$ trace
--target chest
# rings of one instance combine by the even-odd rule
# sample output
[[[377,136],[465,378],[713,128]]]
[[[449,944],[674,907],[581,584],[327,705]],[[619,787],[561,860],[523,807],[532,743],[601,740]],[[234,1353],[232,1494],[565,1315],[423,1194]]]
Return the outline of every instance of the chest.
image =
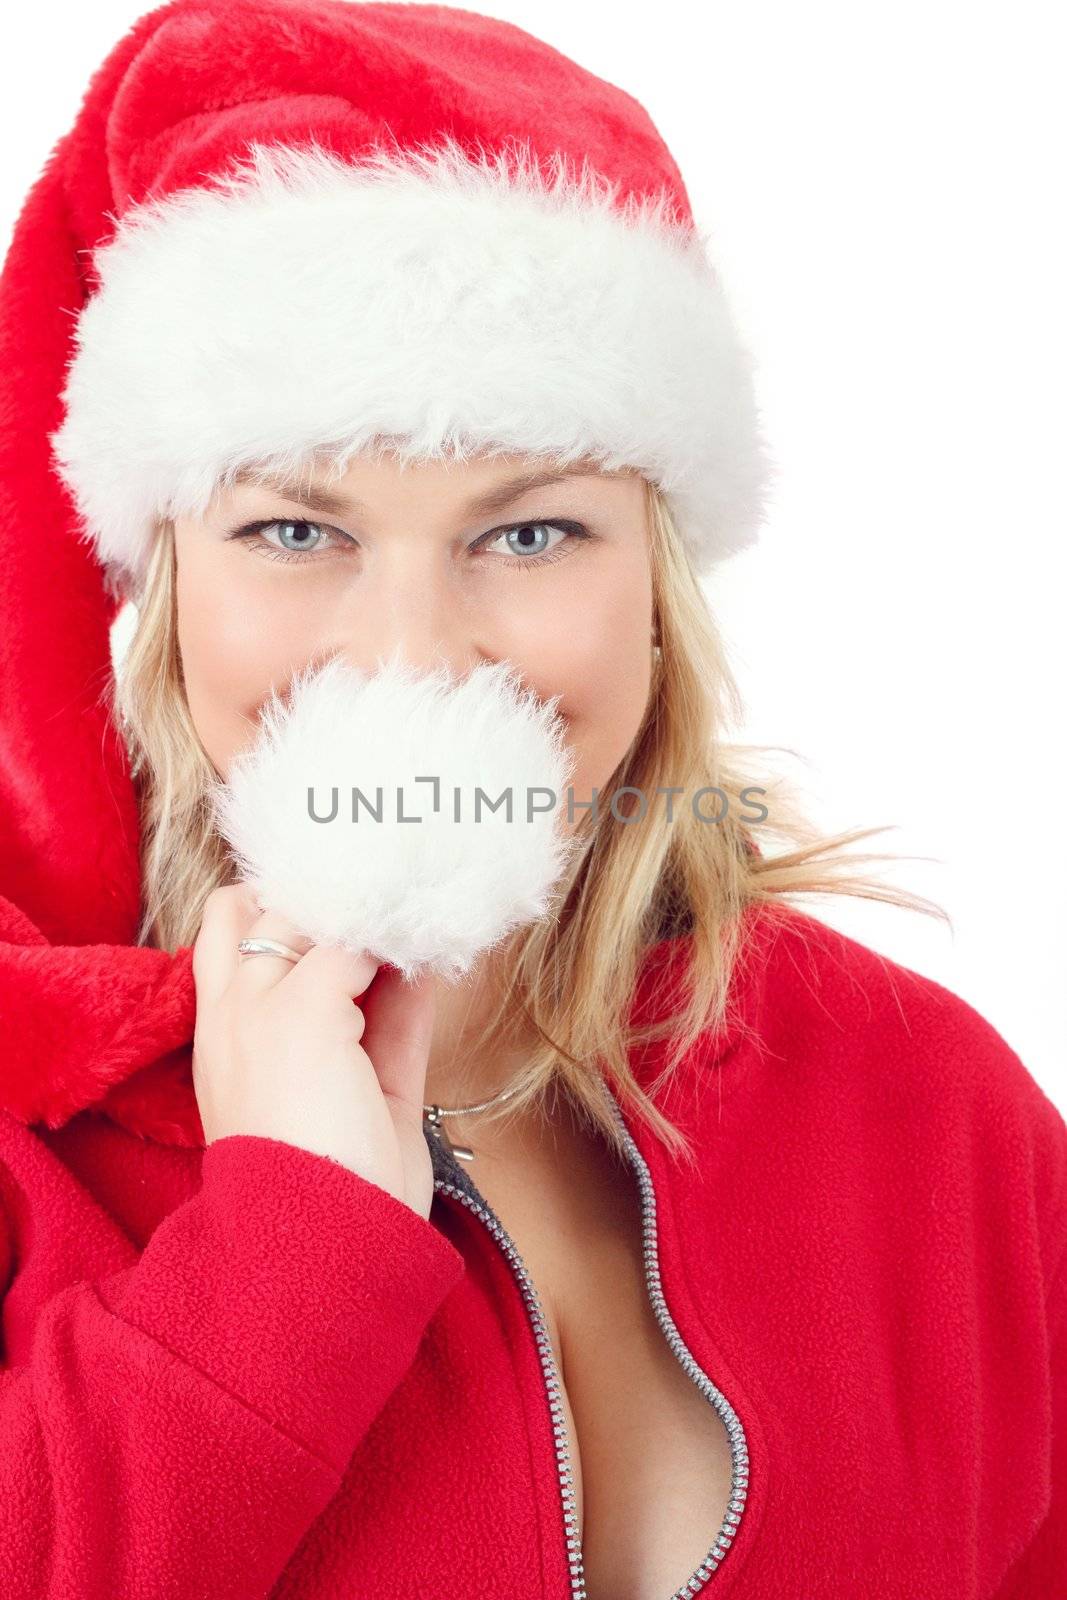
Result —
[[[731,1450],[723,1420],[678,1358],[655,1314],[646,1279],[640,1199],[635,1172],[597,1137],[560,1127],[510,1143],[477,1147],[468,1172],[520,1253],[538,1295],[560,1380],[560,1398],[589,1600],[669,1600],[704,1561],[722,1526],[731,1494]]]

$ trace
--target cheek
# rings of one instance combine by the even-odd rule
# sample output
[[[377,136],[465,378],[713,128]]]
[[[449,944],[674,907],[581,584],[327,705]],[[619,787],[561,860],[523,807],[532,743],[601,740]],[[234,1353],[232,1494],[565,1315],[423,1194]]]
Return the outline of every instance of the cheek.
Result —
[[[194,550],[179,555],[176,579],[178,635],[186,692],[194,727],[216,770],[224,775],[233,756],[253,740],[255,711],[273,687],[285,687],[288,662],[300,636],[301,620],[290,612],[268,604],[255,585],[225,581],[227,563]]]
[[[569,739],[577,759],[571,783],[576,800],[590,802],[594,788],[600,791],[600,804],[606,803],[609,780],[630,747],[645,715],[651,684],[651,662],[630,649],[617,649],[615,660],[599,652],[589,676],[562,706],[569,718]]]
[[[540,616],[534,637],[526,639],[514,658],[524,665],[524,675],[542,697],[559,695],[559,711],[566,723],[568,740],[578,761],[572,781],[576,799],[590,799],[593,786],[602,791],[637,734],[646,711],[651,687],[652,664],[651,649],[652,599],[648,574],[639,569],[625,583],[583,584],[562,602]]]

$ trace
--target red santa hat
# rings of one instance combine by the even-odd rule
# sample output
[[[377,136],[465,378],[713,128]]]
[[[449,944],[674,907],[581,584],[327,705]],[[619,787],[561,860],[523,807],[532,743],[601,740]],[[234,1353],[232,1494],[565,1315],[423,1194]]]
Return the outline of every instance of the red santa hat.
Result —
[[[0,283],[0,503],[6,547],[0,573],[0,887],[51,940],[122,943],[136,935],[140,893],[136,788],[106,705],[111,624],[124,597],[137,595],[160,517],[204,512],[216,488],[246,466],[287,474],[385,445],[405,459],[454,458],[489,449],[636,468],[662,487],[698,572],[755,539],[772,470],[758,424],[752,367],[670,152],[638,101],[512,24],[445,6],[314,0],[174,0],[139,19],[93,76],[72,128],[55,146],[19,217]]]

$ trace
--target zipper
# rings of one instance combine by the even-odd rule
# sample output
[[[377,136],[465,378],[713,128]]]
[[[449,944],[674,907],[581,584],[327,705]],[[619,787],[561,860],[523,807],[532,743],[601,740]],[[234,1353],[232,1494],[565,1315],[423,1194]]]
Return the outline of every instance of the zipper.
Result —
[[[656,1196],[649,1168],[632,1137],[613,1091],[604,1083],[639,1190],[642,1213],[644,1271],[647,1291],[656,1317],[671,1350],[687,1374],[722,1419],[728,1435],[732,1457],[731,1492],[723,1522],[705,1559],[669,1600],[688,1600],[704,1588],[729,1550],[741,1520],[747,1496],[749,1467],[747,1442],[740,1419],[731,1404],[693,1357],[674,1323],[663,1292],[659,1265]],[[457,1200],[480,1219],[504,1254],[516,1278],[532,1326],[544,1378],[554,1438],[572,1600],[586,1600],[586,1586],[560,1377],[538,1293],[516,1246],[469,1176],[435,1133],[424,1127],[434,1164],[434,1190]]]

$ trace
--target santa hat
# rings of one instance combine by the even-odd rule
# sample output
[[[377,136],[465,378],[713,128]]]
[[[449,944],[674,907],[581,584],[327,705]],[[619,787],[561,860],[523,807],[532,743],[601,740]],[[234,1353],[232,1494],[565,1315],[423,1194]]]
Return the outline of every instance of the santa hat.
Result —
[[[70,132],[57,143],[22,209],[0,283],[0,497],[6,547],[0,581],[0,887],[51,940],[122,943],[135,936],[140,900],[137,799],[124,748],[107,712],[111,622],[144,576],[158,518],[204,512],[216,487],[245,466],[287,474],[385,445],[407,458],[455,457],[488,449],[636,468],[662,487],[698,572],[755,539],[772,470],[757,420],[752,367],[668,149],[639,102],[512,24],[445,6],[312,0],[174,0],[138,20],[94,75]]]

